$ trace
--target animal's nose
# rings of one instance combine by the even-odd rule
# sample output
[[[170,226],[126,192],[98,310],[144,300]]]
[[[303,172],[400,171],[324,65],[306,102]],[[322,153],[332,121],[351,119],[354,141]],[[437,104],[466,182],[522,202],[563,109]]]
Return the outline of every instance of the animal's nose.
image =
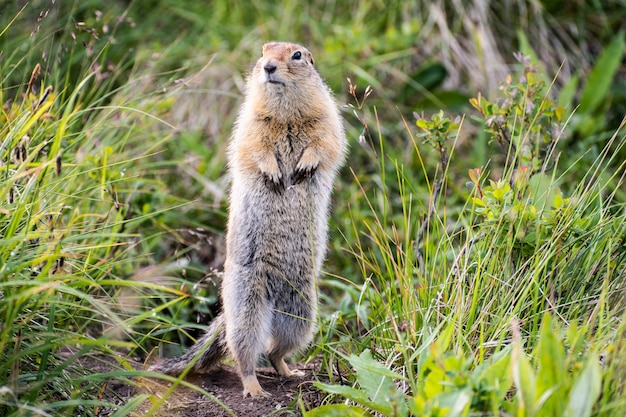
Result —
[[[263,67],[265,71],[267,74],[271,74],[275,72],[277,68],[276,64],[270,61],[270,62],[265,63],[264,67]]]

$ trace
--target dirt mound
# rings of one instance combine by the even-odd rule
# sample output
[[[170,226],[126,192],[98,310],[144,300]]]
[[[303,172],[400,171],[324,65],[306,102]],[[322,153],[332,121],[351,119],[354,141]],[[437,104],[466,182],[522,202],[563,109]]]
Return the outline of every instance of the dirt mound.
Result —
[[[287,378],[278,376],[272,368],[257,368],[257,375],[261,385],[271,396],[264,398],[243,397],[243,386],[234,368],[225,365],[208,374],[191,374],[186,376],[185,381],[203,389],[214,397],[209,397],[192,388],[178,384],[153,416],[158,417],[210,417],[235,416],[239,417],[282,416],[301,416],[302,406],[307,410],[320,404],[325,395],[317,390],[312,385],[315,380],[324,379],[322,375],[318,375],[319,365],[290,365],[291,369],[296,368],[304,371],[304,376]],[[107,396],[110,402],[118,404],[121,408],[130,400],[142,394],[149,394],[159,399],[163,397],[171,387],[171,383],[158,379],[138,378],[134,387],[119,381],[110,381],[107,385]],[[150,401],[146,401],[135,409],[133,415],[144,416],[153,405]],[[112,415],[116,410],[108,409],[100,409],[98,415],[103,417]],[[103,363],[99,360],[98,367],[103,367]]]

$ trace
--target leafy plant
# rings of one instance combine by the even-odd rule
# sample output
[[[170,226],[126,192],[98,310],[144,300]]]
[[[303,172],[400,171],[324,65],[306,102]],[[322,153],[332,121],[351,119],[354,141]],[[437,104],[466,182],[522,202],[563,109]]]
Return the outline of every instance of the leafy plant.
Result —
[[[623,184],[623,174],[613,170],[613,143],[608,143],[592,169],[580,176],[577,184],[561,184],[559,153],[562,111],[549,97],[541,74],[531,71],[529,62],[515,86],[509,77],[503,87],[503,98],[492,101],[482,98],[473,101],[481,112],[489,136],[503,153],[504,159],[493,158],[489,166],[469,170],[471,192],[456,221],[446,217],[446,205],[436,198],[443,193],[444,180],[455,162],[451,151],[461,126],[456,119],[439,114],[417,118],[418,135],[410,135],[421,162],[423,153],[414,138],[421,137],[438,152],[441,165],[431,183],[430,205],[421,225],[416,225],[413,213],[418,190],[406,177],[409,171],[398,163],[392,164],[398,183],[396,188],[383,188],[379,194],[363,194],[364,201],[376,215],[364,221],[362,236],[374,244],[366,247],[360,238],[349,244],[360,265],[364,279],[359,298],[371,311],[359,324],[370,324],[355,351],[370,349],[366,355],[340,353],[342,348],[329,347],[333,356],[344,357],[354,375],[350,385],[318,384],[336,400],[346,398],[343,404],[327,404],[318,412],[367,412],[388,415],[468,415],[475,413],[534,415],[590,415],[598,412],[599,375],[596,354],[579,351],[581,339],[599,345],[618,341],[618,332],[597,315],[596,302],[602,311],[623,312],[623,303],[608,301],[623,292],[623,252],[619,244],[625,225],[618,213],[623,209],[611,184]],[[597,337],[591,337],[589,330],[576,327],[576,321],[593,321],[603,329]],[[564,338],[559,324],[553,324],[551,316],[568,325],[571,332]],[[511,321],[522,325],[513,327],[514,344],[507,343]],[[436,325],[444,326],[440,333],[429,330]],[[498,179],[487,179],[492,172],[502,176]],[[579,394],[584,388],[590,394],[584,399]],[[374,381],[380,392],[366,385]],[[576,172],[575,163],[564,171]],[[619,390],[609,394],[616,400]],[[385,162],[381,160],[381,170],[385,173]]]
[[[525,66],[519,81],[515,82],[510,74],[500,88],[504,96],[492,103],[480,95],[469,100],[473,107],[477,109],[484,120],[489,136],[500,145],[504,154],[510,158],[503,169],[507,170],[521,169],[528,170],[532,173],[549,170],[549,166],[545,165],[546,160],[552,160],[554,147],[562,137],[564,108],[556,105],[549,97],[549,92],[541,74],[537,74],[537,68],[531,64],[529,58],[517,53],[516,58]]]
[[[550,314],[545,314],[535,349],[531,357],[525,352],[519,329],[513,324],[514,342],[494,352],[492,356],[476,363],[477,358],[447,351],[446,346],[452,333],[452,324],[443,330],[436,341],[429,341],[417,349],[410,363],[417,369],[414,382],[375,360],[369,350],[347,357],[356,377],[355,386],[349,386],[316,382],[317,387],[331,394],[349,399],[346,403],[326,405],[309,411],[305,416],[338,415],[367,415],[371,412],[389,416],[467,416],[476,414],[499,415],[504,411],[521,416],[544,416],[585,417],[590,416],[602,390],[600,365],[596,351],[582,352],[580,342],[589,330],[572,325],[564,337],[562,327],[553,324]],[[401,385],[412,387],[406,392],[400,390]],[[515,396],[508,395],[515,386]]]
[[[518,329],[514,329],[515,339],[512,356],[512,373],[516,388],[516,396],[510,410],[520,416],[553,416],[558,415],[572,417],[586,417],[592,415],[593,408],[602,390],[601,373],[597,352],[591,350],[587,356],[574,350],[566,353],[562,342],[556,337],[563,331],[558,327],[553,325],[550,315],[544,315],[537,346],[533,355],[536,359],[535,368],[524,353]],[[572,324],[566,339],[574,348],[579,347],[577,342],[584,331]]]

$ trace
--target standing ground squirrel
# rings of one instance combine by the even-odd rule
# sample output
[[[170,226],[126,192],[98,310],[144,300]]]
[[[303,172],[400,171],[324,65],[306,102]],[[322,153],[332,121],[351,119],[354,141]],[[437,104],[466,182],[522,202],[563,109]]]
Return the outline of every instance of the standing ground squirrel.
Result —
[[[182,356],[164,361],[151,369],[170,374],[180,374],[195,356],[200,355],[192,369],[196,372],[205,372],[216,366],[223,357],[230,353],[235,360],[244,386],[244,395],[260,396],[267,395],[256,378],[255,367],[262,354],[266,353],[275,370],[282,376],[301,375],[301,371],[291,371],[284,361],[285,357],[304,347],[312,340],[317,314],[316,280],[326,253],[328,209],[334,179],[345,158],[347,143],[336,103],[329,89],[316,71],[311,53],[298,44],[273,42],[264,45],[262,54],[248,79],[245,99],[236,122],[228,153],[232,183],[227,234],[227,249],[222,288],[223,312],[217,316],[204,336]]]

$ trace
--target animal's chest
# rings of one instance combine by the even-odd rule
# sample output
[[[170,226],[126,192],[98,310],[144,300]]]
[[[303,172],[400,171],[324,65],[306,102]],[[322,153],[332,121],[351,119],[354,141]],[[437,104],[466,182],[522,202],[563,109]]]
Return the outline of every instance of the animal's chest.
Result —
[[[287,127],[278,132],[273,141],[274,152],[281,170],[285,174],[292,174],[304,151],[310,144],[310,140],[306,132],[295,128]]]

